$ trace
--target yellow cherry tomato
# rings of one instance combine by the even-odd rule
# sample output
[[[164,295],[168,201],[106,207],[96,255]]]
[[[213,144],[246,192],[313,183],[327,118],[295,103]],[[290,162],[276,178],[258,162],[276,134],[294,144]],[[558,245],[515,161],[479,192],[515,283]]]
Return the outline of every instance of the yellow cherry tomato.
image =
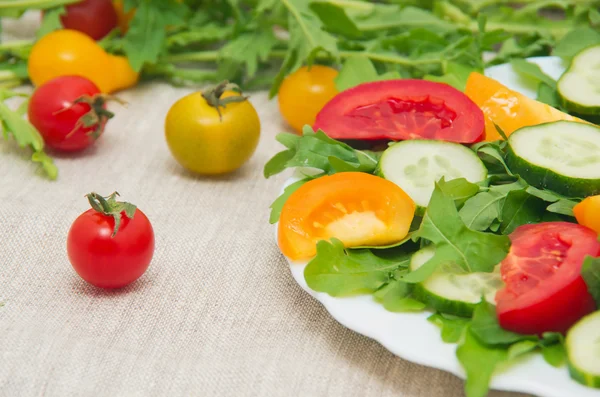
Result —
[[[309,68],[304,66],[290,75],[284,80],[278,92],[278,100],[280,112],[288,124],[298,132],[302,131],[303,126],[307,124],[312,126],[318,113],[328,101],[334,97],[338,92],[335,86],[334,80],[338,74],[338,71],[330,67],[318,65],[314,65]]]
[[[175,159],[184,167],[193,172],[206,175],[214,175],[232,172],[242,166],[253,154],[258,144],[260,133],[260,122],[257,112],[249,101],[244,100],[227,104],[219,107],[220,115],[216,108],[208,102],[200,91],[186,96],[177,101],[170,109],[166,117],[165,128],[165,135],[168,146]],[[241,99],[240,94],[233,91],[224,90],[215,95],[221,101],[227,101],[227,98],[236,97]]]
[[[600,195],[587,197],[573,208],[573,212],[575,216],[577,221],[580,225],[585,226],[595,231],[600,234]]]
[[[107,53],[92,39],[88,36],[75,30],[64,29],[52,32],[42,37],[39,41],[35,43],[31,51],[28,63],[28,73],[33,84],[38,86],[52,79],[60,76],[73,75],[84,77],[95,83],[102,92],[108,93],[132,86],[137,82],[139,74],[131,68],[128,61],[125,57],[111,55]]]

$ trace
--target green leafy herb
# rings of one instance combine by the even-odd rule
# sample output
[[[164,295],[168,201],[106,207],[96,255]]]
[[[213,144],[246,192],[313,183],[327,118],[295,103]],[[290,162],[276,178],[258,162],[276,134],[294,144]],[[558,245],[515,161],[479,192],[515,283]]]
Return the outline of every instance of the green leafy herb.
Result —
[[[130,23],[128,31],[124,37],[123,48],[133,69],[138,71],[147,63],[153,64],[157,62],[160,54],[166,49],[166,27],[170,25],[180,25],[184,23],[184,17],[188,7],[173,0],[145,1],[138,1],[136,12]]]
[[[5,90],[0,92],[0,126],[2,129],[4,137],[7,141],[11,135],[21,148],[28,147],[32,149],[33,153],[31,157],[32,161],[40,164],[47,177],[52,180],[56,179],[58,175],[58,170],[53,161],[44,151],[44,141],[42,137],[35,127],[28,121],[23,118],[23,115],[26,110],[26,102],[16,111],[11,110],[5,102],[6,99],[13,97],[23,95],[10,91]]]
[[[393,71],[379,75],[373,64],[369,58],[357,55],[349,58],[345,61],[338,75],[335,80],[336,87],[338,91],[342,91],[360,84],[367,82],[392,79],[396,79],[401,77],[399,73]]]
[[[569,59],[585,48],[593,45],[600,44],[600,33],[599,31],[587,26],[582,26],[571,31],[564,36],[556,45],[553,51],[553,55]]]
[[[503,234],[510,234],[519,226],[530,223],[536,223],[540,222],[545,212],[545,206],[542,200],[527,193],[526,190],[512,190],[506,195],[506,199],[502,207],[501,223],[500,230]]]
[[[283,192],[271,205],[270,223],[272,224],[276,223],[279,219],[282,210],[285,203],[290,196],[303,185],[310,180],[314,178],[304,178],[293,183],[286,187]]]
[[[458,343],[461,339],[470,321],[470,319],[448,315],[443,313],[436,313],[431,316],[427,320],[437,325],[441,328],[441,334],[442,340],[446,343]]]
[[[64,6],[60,6],[46,11],[43,16],[42,23],[36,33],[36,37],[40,38],[49,33],[55,30],[62,29],[63,27],[60,18],[65,12]]]
[[[370,173],[375,170],[378,160],[374,155],[368,152],[356,150],[347,145],[327,137],[322,131],[314,132],[307,125],[301,138],[292,134],[281,134],[276,138],[289,149],[275,155],[264,167],[264,174],[266,178],[279,173],[288,168],[300,167],[315,168],[323,171],[328,174],[350,170]]]
[[[465,393],[467,397],[485,397],[488,393],[490,381],[498,365],[508,359],[508,352],[505,348],[499,347],[490,347],[482,344],[468,326],[464,340],[458,346],[456,353],[458,359],[466,373]]]
[[[513,59],[510,63],[512,67],[517,73],[538,83],[543,83],[547,85],[552,88],[556,88],[556,81],[541,70],[539,66],[524,59]]]
[[[587,285],[589,291],[594,298],[598,306],[600,306],[600,258],[594,258],[588,255],[585,259],[582,265],[581,272],[582,277]]]
[[[408,282],[421,282],[434,272],[439,264],[451,262],[457,264],[464,272],[491,272],[497,263],[504,259],[510,246],[510,241],[508,237],[470,230],[464,223],[459,215],[454,202],[450,197],[446,197],[437,183],[420,228],[413,236],[429,240],[435,244],[436,249],[434,257],[417,270],[406,276],[404,280]]]
[[[564,338],[562,334],[558,333],[544,333],[541,338],[539,342],[544,360],[549,364],[555,367],[560,367],[565,363],[566,359],[566,353],[564,343]]]
[[[384,259],[371,253],[367,250],[360,250],[357,257],[351,250],[344,249],[343,243],[335,238],[329,242],[324,240],[317,243],[317,255],[307,265],[304,272],[305,279],[309,287],[316,291],[325,292],[333,296],[343,296],[362,293],[372,293],[390,281],[394,271],[401,267],[407,267],[411,257],[408,253],[402,261]]]
[[[412,285],[403,282],[399,280],[392,280],[391,282],[374,294],[375,299],[382,303],[385,309],[392,312],[410,312],[421,311],[426,308],[425,304],[410,297],[412,289]]]
[[[470,328],[472,333],[478,340],[486,345],[492,346],[501,345],[508,345],[525,340],[530,340],[537,341],[537,336],[519,334],[502,329],[498,322],[495,306],[483,299],[475,308],[473,315],[473,319]]]

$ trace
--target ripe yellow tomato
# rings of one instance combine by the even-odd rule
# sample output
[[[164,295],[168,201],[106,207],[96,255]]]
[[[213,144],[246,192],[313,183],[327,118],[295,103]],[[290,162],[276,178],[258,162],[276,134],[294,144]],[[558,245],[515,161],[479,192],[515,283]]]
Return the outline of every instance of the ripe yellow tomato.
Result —
[[[28,62],[28,73],[34,85],[39,86],[50,80],[60,76],[74,75],[84,77],[93,82],[102,92],[109,93],[134,85],[138,81],[139,74],[132,69],[125,57],[107,54],[95,41],[85,34],[75,30],[63,29],[48,33],[33,45]]]
[[[312,126],[318,113],[328,101],[334,97],[338,92],[335,86],[334,80],[338,74],[338,71],[330,67],[318,65],[314,65],[309,68],[304,66],[290,75],[284,80],[278,92],[278,101],[281,114],[288,124],[298,132],[302,131],[303,126],[307,124]]]
[[[599,233],[600,233],[600,194],[595,196],[589,196],[579,203],[573,208],[573,212],[575,216],[577,221],[580,225],[585,226]]]
[[[257,112],[249,101],[245,100],[241,102],[229,103],[220,108],[221,118],[216,108],[210,105],[200,91],[186,96],[177,101],[170,109],[166,117],[165,128],[165,134],[168,146],[175,159],[184,167],[193,172],[206,175],[224,174],[235,170],[242,166],[253,154],[258,144],[260,133],[260,122]],[[221,97],[222,99],[241,95],[232,91],[225,91]]]

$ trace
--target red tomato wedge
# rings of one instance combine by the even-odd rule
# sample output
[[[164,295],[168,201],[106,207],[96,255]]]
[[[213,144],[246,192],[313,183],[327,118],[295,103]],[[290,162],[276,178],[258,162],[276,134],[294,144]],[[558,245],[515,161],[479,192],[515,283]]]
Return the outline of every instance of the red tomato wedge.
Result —
[[[566,222],[550,222],[520,226],[510,236],[512,244],[508,255],[501,264],[501,274],[506,286],[496,293],[498,321],[504,329],[525,334],[541,334],[545,332],[566,332],[568,328],[585,315],[595,310],[595,304],[580,273],[582,264],[586,256],[598,256],[600,252],[600,243],[595,232],[583,226]]]
[[[483,140],[485,127],[484,116],[480,108],[462,92],[446,84],[414,79],[400,79],[365,83],[342,92],[329,101],[318,114],[314,126],[314,130],[321,129],[332,138],[340,140],[387,140],[432,139],[460,143],[474,143]]]

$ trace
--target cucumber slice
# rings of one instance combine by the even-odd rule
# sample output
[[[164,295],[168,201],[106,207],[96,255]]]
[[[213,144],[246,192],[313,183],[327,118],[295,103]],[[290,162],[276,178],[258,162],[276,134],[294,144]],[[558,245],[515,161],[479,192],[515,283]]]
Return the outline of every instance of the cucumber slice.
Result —
[[[474,183],[484,180],[487,176],[487,170],[475,152],[464,146],[456,143],[430,140],[408,140],[394,144],[384,151],[379,163],[378,174],[400,186],[415,202],[419,207],[427,207],[436,183],[443,177],[447,180],[462,178]]]
[[[575,55],[569,68],[560,78],[557,85],[558,92],[565,106],[572,112],[578,113],[582,115],[600,115],[600,44],[584,49]]]
[[[489,302],[495,305],[495,295],[498,289],[503,286],[499,265],[490,273],[477,272],[465,274],[451,273],[452,263],[437,270],[425,281],[414,286],[413,296],[438,311],[458,316],[471,317],[475,307],[483,296]],[[416,252],[411,258],[410,267],[411,271],[415,271],[435,255],[435,246],[429,246]]]
[[[511,134],[508,140],[507,164],[513,173],[518,174],[530,184],[536,187],[548,189],[569,197],[585,197],[600,193],[600,128],[589,124],[567,121],[558,121],[522,128]]]
[[[568,331],[565,344],[567,352],[569,372],[572,378],[585,385],[591,387],[600,388],[600,310],[586,316],[580,320]]]

